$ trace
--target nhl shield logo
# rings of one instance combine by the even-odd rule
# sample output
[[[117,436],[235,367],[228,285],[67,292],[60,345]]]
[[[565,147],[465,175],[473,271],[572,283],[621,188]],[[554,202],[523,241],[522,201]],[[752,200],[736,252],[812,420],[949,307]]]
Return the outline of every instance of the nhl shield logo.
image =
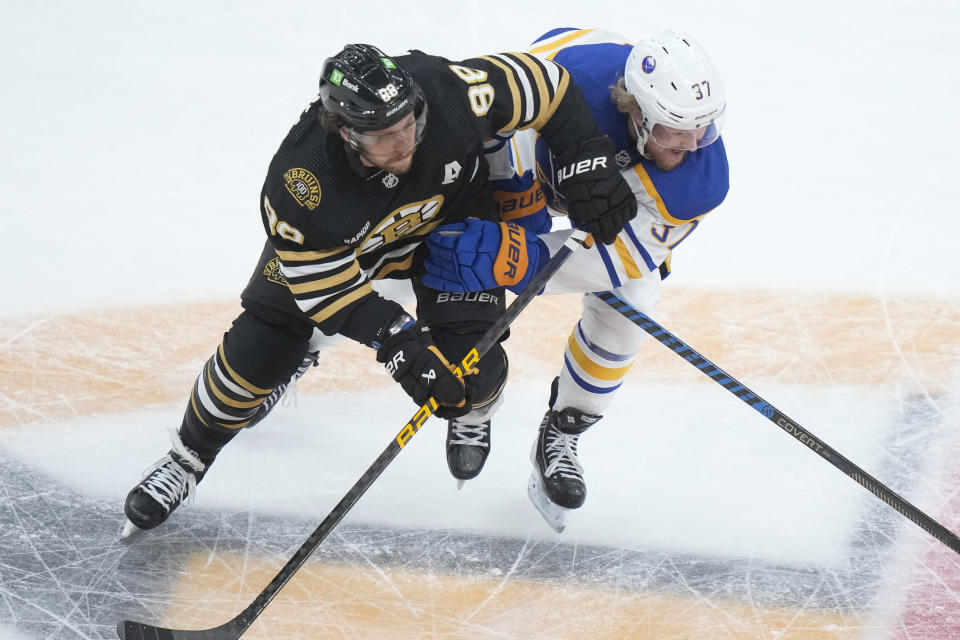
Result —
[[[615,161],[619,167],[624,168],[630,165],[630,156],[628,150],[619,150],[615,156]]]
[[[398,184],[399,180],[397,176],[392,173],[388,173],[382,178],[382,182],[386,188],[394,188]]]

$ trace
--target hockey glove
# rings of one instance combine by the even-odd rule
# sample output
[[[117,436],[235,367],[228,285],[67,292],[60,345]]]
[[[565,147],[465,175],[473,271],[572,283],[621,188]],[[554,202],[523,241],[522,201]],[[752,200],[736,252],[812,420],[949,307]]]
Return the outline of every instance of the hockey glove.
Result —
[[[550,232],[552,224],[551,216],[546,205],[546,198],[539,182],[533,176],[533,171],[529,170],[521,176],[516,175],[508,179],[491,179],[489,183],[491,190],[491,196],[496,206],[499,220],[515,222],[525,229],[535,234]]]
[[[429,253],[424,263],[427,272],[423,279],[425,286],[444,291],[482,291],[504,286],[516,293],[522,291],[538,270],[550,257],[546,245],[537,237],[514,223],[496,223],[469,217],[463,221],[442,226],[427,236],[426,243]]]
[[[377,361],[385,364],[385,368],[417,405],[423,405],[432,396],[440,403],[459,415],[464,415],[470,411],[470,405],[466,402],[464,382],[452,372],[452,366],[434,344],[427,327],[417,323],[385,338],[377,352]]]
[[[632,190],[620,174],[614,159],[614,143],[608,138],[597,137],[586,140],[575,149],[569,150],[557,158],[556,182],[567,203],[568,214],[574,226],[587,230],[602,244],[612,244],[617,235],[637,214],[637,202]]]

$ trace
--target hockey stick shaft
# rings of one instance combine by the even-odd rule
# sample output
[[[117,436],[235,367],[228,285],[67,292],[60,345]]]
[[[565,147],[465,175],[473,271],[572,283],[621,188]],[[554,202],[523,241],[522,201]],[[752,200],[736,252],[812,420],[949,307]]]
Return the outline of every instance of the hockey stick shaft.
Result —
[[[652,319],[612,292],[607,291],[594,294],[623,316],[635,324],[737,397],[883,501],[899,513],[955,552],[960,553],[960,538],[948,529],[900,496],[883,483],[837,452],[816,436],[803,428],[797,423]]]
[[[120,640],[235,640],[243,634],[272,600],[406,445],[439,406],[432,396],[414,415],[314,531],[310,535],[272,580],[240,614],[222,625],[207,630],[174,630],[126,620],[119,623],[117,631]],[[533,299],[553,275],[577,248],[584,245],[587,233],[576,229],[563,245],[537,273],[526,287],[462,360],[458,375],[472,368],[498,341],[518,315]]]

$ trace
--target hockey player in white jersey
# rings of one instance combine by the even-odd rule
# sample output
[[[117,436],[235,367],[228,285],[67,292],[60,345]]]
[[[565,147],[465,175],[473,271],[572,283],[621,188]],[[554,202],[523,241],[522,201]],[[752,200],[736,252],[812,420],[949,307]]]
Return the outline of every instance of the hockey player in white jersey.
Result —
[[[616,34],[588,29],[556,29],[539,38],[528,52],[561,63],[580,87],[605,135],[616,144],[615,160],[638,200],[639,213],[610,246],[597,245],[575,253],[545,287],[543,294],[612,290],[653,318],[662,280],[669,274],[671,254],[725,198],[729,185],[726,155],[720,135],[726,108],[724,83],[702,47],[686,34],[668,31],[632,44]],[[538,135],[522,132],[490,145],[491,166],[502,223],[470,219],[443,227],[429,237],[426,284],[447,291],[481,290],[502,284],[518,293],[567,238],[569,230],[550,231],[550,215],[565,214],[564,171],[555,171],[554,158]],[[601,418],[632,365],[645,333],[593,295],[583,296],[583,311],[566,344],[560,376],[553,382],[548,405],[532,450],[533,470],[527,492],[550,526],[562,532],[568,510],[580,507],[585,501],[586,487],[577,454],[580,436]]]

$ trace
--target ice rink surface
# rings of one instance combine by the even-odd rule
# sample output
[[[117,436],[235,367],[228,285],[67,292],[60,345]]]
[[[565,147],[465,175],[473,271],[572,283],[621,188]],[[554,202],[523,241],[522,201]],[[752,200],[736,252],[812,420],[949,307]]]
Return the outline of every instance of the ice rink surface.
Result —
[[[724,138],[731,165],[731,195],[675,253],[658,316],[660,322],[800,424],[953,531],[960,531],[960,259],[955,175],[960,168],[957,72],[960,5],[943,1],[687,2],[646,6],[604,2],[528,6],[497,1],[398,4],[57,2],[4,6],[0,23],[0,176],[5,267],[0,293],[0,640],[107,639],[123,617],[180,628],[215,627],[245,607],[397,433],[415,409],[362,347],[341,343],[302,379],[298,397],[228,446],[188,507],[131,546],[119,544],[123,498],[143,470],[168,449],[167,429],[178,425],[191,383],[227,328],[263,242],[256,202],[268,161],[291,124],[313,97],[322,60],[348,42],[371,42],[394,54],[412,47],[453,59],[520,48],[554,26],[601,27],[635,39],[674,26],[698,36],[727,78],[729,106]],[[606,417],[580,443],[590,497],[562,535],[551,532],[525,497],[529,450],[580,301],[567,296],[537,300],[519,319],[508,344],[512,370],[505,405],[494,421],[492,452],[483,474],[458,492],[443,459],[444,424],[429,421],[247,633],[248,638],[598,638],[758,640],[947,640],[960,638],[960,558],[664,347],[650,340]]]

